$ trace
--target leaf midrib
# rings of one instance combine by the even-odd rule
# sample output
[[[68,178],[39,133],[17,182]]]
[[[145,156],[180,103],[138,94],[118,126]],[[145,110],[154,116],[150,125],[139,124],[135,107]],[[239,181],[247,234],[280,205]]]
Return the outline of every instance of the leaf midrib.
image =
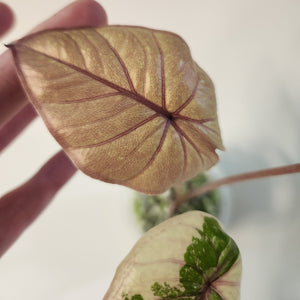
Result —
[[[144,105],[150,109],[166,118],[171,119],[171,113],[163,109],[163,108],[152,102],[143,96],[136,92],[135,93],[124,88],[110,81],[81,68],[57,58],[22,44],[16,44],[12,47],[19,48],[25,48],[28,50],[44,56],[55,61],[68,67],[99,82],[103,83],[103,84],[112,88],[122,93],[129,98],[134,100],[139,103]]]

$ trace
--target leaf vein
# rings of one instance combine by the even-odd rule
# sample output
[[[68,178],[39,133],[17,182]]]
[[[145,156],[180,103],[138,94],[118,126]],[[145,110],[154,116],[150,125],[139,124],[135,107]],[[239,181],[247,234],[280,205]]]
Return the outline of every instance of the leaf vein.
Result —
[[[42,103],[51,104],[68,104],[79,103],[83,103],[89,101],[95,101],[101,99],[115,96],[120,95],[122,95],[122,93],[118,92],[112,92],[110,93],[97,95],[95,96],[78,99],[70,100],[65,100],[56,102],[50,101],[45,101]]]
[[[192,93],[186,100],[173,114],[175,115],[180,113],[185,107],[189,105],[192,100],[194,99],[197,89],[199,85],[200,80],[198,77],[198,79],[192,92]]]
[[[148,162],[140,172],[131,177],[125,180],[127,181],[137,177],[140,175],[145,172],[145,170],[149,168],[153,163],[162,147],[164,143],[167,133],[168,129],[170,125],[170,121],[168,120],[167,119],[166,124],[163,133],[160,140],[159,144],[154,153]]]
[[[181,132],[176,129],[177,128],[173,126],[176,131],[179,136],[183,152],[184,158],[183,170],[182,171],[183,177],[186,171],[187,163],[187,154],[186,145],[184,141],[184,137],[182,136]],[[173,121],[172,124],[173,125]]]
[[[161,75],[161,85],[162,107],[165,111],[166,110],[166,106],[165,83],[165,74],[164,57],[163,52],[158,40],[155,35],[153,31],[152,34],[152,35],[155,42],[157,46],[160,56]]]
[[[132,31],[130,31],[132,35],[133,35],[137,42],[140,46],[144,54],[144,66],[145,72],[144,72],[143,89],[143,95],[145,95],[146,82],[147,76],[148,60],[144,45],[143,45],[137,35]]]
[[[49,55],[44,53],[28,47],[24,45],[15,45],[15,47],[22,47],[37,53],[55,61],[69,67],[70,68],[103,84],[113,89],[118,91],[126,96],[131,99],[149,108],[165,117],[168,115],[166,111],[162,109],[162,108],[141,95],[137,93],[133,93],[133,92],[121,87],[106,79],[92,73],[81,68],[64,61],[58,58]]]
[[[84,66],[85,68],[86,70],[87,68],[87,67],[85,59],[83,54],[79,46],[77,41],[70,35],[66,32],[63,32],[63,34],[73,42],[75,46],[77,51],[81,58]]]
[[[75,124],[64,126],[61,128],[56,129],[59,130],[57,131],[62,130],[68,128],[75,128],[83,126],[90,125],[103,121],[106,121],[115,117],[119,115],[120,115],[126,111],[131,109],[134,106],[130,106],[121,110],[116,112],[117,113],[112,114],[108,117],[104,117],[96,119],[96,120],[84,122],[77,124]]]
[[[128,83],[130,87],[131,92],[136,93],[136,91],[133,84],[129,73],[125,63],[123,59],[121,57],[117,51],[111,44],[108,39],[107,39],[95,29],[94,29],[97,34],[105,41],[110,49],[117,59],[121,66],[126,78]]]
[[[147,118],[141,122],[132,127],[125,131],[115,136],[104,141],[102,141],[98,143],[82,146],[75,147],[71,147],[74,149],[91,148],[101,146],[105,144],[109,143],[130,133],[137,129],[138,128],[149,122],[158,116],[158,114],[156,113]]]
[[[173,121],[173,125],[176,130],[182,134],[182,135],[189,143],[194,149],[197,153],[201,160],[202,164],[204,164],[204,160],[201,153],[197,147],[194,143],[189,137],[189,136],[185,134],[183,130],[174,122]]]
[[[149,133],[148,134],[141,142],[136,145],[137,146],[133,148],[132,151],[131,151],[125,156],[123,157],[127,159],[129,156],[141,147],[142,147],[143,143],[144,145],[148,139],[160,128],[162,124],[161,124],[155,128]],[[108,165],[107,168],[111,168],[109,167],[114,163],[112,163]],[[127,178],[126,180],[128,180]]]
[[[206,123],[215,121],[215,118],[209,118],[200,120],[194,119],[189,117],[176,114],[173,114],[174,118],[176,118],[188,121],[194,123],[195,123],[214,133],[218,135],[218,132],[215,130],[211,128],[204,124]]]

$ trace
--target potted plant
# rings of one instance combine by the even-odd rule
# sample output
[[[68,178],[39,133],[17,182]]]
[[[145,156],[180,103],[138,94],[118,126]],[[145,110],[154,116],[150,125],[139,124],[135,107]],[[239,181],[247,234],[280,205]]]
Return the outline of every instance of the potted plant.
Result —
[[[31,35],[9,46],[12,50],[20,77],[33,104],[44,120],[49,130],[78,167],[90,176],[108,182],[122,184],[148,194],[158,194],[173,186],[169,196],[175,204],[171,208],[171,215],[184,210],[188,200],[192,199],[189,205],[199,205],[193,199],[224,184],[228,184],[248,179],[299,172],[299,164],[233,176],[198,188],[200,176],[179,186],[180,182],[190,179],[201,171],[207,170],[217,162],[216,148],[223,149],[217,118],[213,85],[207,74],[193,62],[187,46],[181,38],[171,33],[136,27],[111,26],[111,27],[48,31]],[[199,212],[192,212],[175,217],[150,230],[133,249],[121,265],[105,299],[145,300],[150,299],[226,299],[239,299],[240,263],[239,251],[235,243],[223,230],[215,218]],[[171,265],[158,269],[152,262]],[[136,277],[137,271],[144,263],[147,267]],[[209,206],[203,197],[200,205]],[[175,284],[168,281],[176,276]],[[216,196],[212,192],[211,199],[217,200]],[[189,188],[196,183],[197,189]]]

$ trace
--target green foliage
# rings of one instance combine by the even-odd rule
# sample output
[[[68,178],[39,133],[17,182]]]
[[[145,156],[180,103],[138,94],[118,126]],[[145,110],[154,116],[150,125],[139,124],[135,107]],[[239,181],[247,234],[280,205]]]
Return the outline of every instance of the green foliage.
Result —
[[[135,295],[130,298],[129,299],[127,293],[126,295],[122,295],[124,299],[125,300],[144,300],[142,296],[140,295]]]
[[[237,246],[233,240],[224,232],[217,221],[211,217],[205,217],[202,230],[198,229],[199,236],[192,238],[192,243],[188,246],[184,255],[185,264],[179,271],[180,285],[173,287],[166,282],[162,283],[155,282],[151,287],[154,296],[159,300],[169,300],[173,299],[180,300],[222,300],[222,298],[212,286],[213,282],[228,271],[236,261],[239,255],[239,251]],[[136,295],[130,298],[126,295],[125,300],[143,300],[143,296]]]
[[[203,211],[218,217],[220,210],[220,195],[218,190],[214,190],[209,192],[208,192],[203,195],[192,198],[188,201],[182,204],[178,209],[178,214],[193,210],[198,210]],[[204,172],[191,179],[187,181],[182,184],[184,190],[180,193],[187,193],[201,186],[207,182],[210,178]],[[171,190],[174,193],[176,193],[176,188],[172,187]]]
[[[144,232],[159,224],[168,218],[171,204],[170,198],[164,194],[160,195],[147,195],[140,193],[136,193],[134,201],[134,210],[138,220],[141,224]]]
[[[156,282],[156,283],[153,284],[151,288],[154,296],[159,296],[163,298],[163,299],[168,298],[173,299],[177,299],[183,295],[183,293],[180,289],[176,287],[172,287],[168,284],[166,282],[162,285],[161,285]]]
[[[134,201],[134,208],[135,214],[139,222],[142,226],[143,231],[147,231],[165,220],[169,217],[171,208],[172,202],[179,194],[185,194],[199,187],[208,181],[208,177],[204,172],[178,186],[173,187],[163,194],[159,195],[147,195],[140,193],[136,193]],[[176,214],[180,214],[192,210],[198,210],[206,212],[218,217],[220,205],[220,196],[218,190],[214,190],[206,193],[206,194],[192,198],[188,201],[182,204],[177,210]]]
[[[222,297],[216,292],[212,290],[209,295],[208,298],[208,300],[222,300]]]

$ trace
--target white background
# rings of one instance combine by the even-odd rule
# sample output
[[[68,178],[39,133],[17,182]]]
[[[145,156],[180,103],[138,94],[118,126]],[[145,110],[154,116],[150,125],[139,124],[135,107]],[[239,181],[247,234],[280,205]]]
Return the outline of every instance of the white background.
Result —
[[[134,0],[102,0],[102,4],[107,11],[110,23],[139,25],[173,31],[181,35],[190,46],[195,60],[211,77],[215,83],[218,101],[218,111],[226,152],[222,153],[219,169],[223,175],[298,162],[300,157],[300,4],[299,0],[229,0],[225,1],[207,0],[154,0],[150,1]],[[122,187],[101,183],[79,173],[62,190],[49,207],[0,261],[0,300],[61,300],[102,299],[117,266],[136,241],[140,234],[132,216],[131,190]],[[242,300],[260,299],[267,300],[300,300],[300,217],[300,175],[290,175],[271,179],[244,183],[230,188],[231,198],[231,214],[227,229],[239,245],[243,260]],[[0,157],[0,195],[17,186],[33,174],[59,147],[40,120],[35,120],[26,130]],[[34,26],[70,2],[66,0],[10,0],[5,2],[14,9],[17,19],[15,27],[2,42],[9,42],[22,36]]]

